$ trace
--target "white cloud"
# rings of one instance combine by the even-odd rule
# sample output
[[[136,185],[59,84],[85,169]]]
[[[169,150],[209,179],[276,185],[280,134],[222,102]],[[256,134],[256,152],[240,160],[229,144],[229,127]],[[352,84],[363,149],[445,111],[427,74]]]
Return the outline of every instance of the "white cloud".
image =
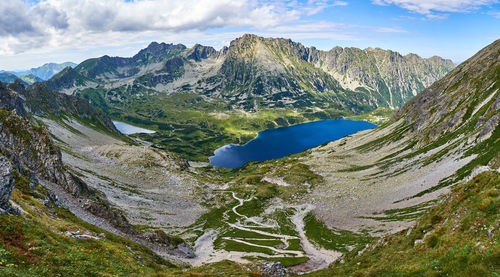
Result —
[[[436,14],[430,13],[426,15],[427,18],[433,20],[443,20],[448,18],[449,16],[449,14],[445,14],[441,13],[442,14]]]
[[[449,15],[441,12],[469,12],[482,6],[498,2],[498,0],[372,0],[372,3],[378,5],[389,5],[393,4],[413,12],[425,15],[428,19],[446,19]]]
[[[262,36],[283,37],[299,40],[330,40],[357,41],[365,39],[373,34],[406,32],[398,28],[362,26],[343,24],[326,21],[308,21],[306,17],[320,12],[327,8],[346,6],[349,2],[332,0],[310,0],[306,1],[286,0],[137,0],[131,1],[117,0],[0,0],[0,62],[2,69],[15,69],[39,66],[41,59],[46,62],[54,60],[78,62],[86,58],[107,54],[123,56],[134,54],[153,40],[190,45],[201,43],[219,48],[248,31]]]
[[[400,28],[394,27],[377,27],[372,29],[376,32],[383,33],[404,33],[409,32],[405,30]]]
[[[95,38],[96,34],[114,37],[125,36],[133,36],[139,33],[146,34],[150,32],[180,32],[227,27],[239,27],[270,28],[289,21],[299,19],[301,12],[290,7],[287,2],[259,0],[138,0],[134,1],[116,0],[43,0],[30,4],[23,0],[0,0],[0,39],[0,54],[13,54],[40,47],[61,47],[75,45],[80,42],[89,42],[88,37]],[[102,38],[97,41],[108,40]]]
[[[329,7],[342,6],[347,6],[349,2],[341,1],[320,0],[308,0],[307,5],[303,5],[300,9],[300,10],[305,12],[308,15],[313,15],[318,13]]]

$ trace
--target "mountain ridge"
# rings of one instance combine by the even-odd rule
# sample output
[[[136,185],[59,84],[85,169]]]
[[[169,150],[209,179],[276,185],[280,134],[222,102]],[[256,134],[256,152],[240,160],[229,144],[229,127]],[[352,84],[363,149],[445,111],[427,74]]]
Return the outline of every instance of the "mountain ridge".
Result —
[[[189,91],[197,92],[209,98],[223,99],[229,106],[247,109],[257,109],[261,106],[280,106],[301,107],[317,102],[359,112],[363,110],[359,105],[366,105],[372,109],[379,107],[397,107],[452,69],[454,65],[451,61],[434,57],[425,60],[414,54],[403,56],[391,50],[347,48],[335,47],[328,51],[318,50],[314,47],[306,47],[289,39],[277,38],[264,38],[246,33],[218,51],[211,47],[197,44],[190,48],[180,44],[152,43],[130,58],[111,57],[107,56],[85,61],[75,68],[79,76],[73,76],[71,81],[61,84],[54,84],[49,80],[49,86],[54,89],[64,90],[68,93],[105,86],[117,91],[124,97],[129,93],[164,93],[168,94]],[[406,78],[398,83],[394,80],[402,76]],[[424,71],[420,76],[416,71]],[[84,86],[76,87],[76,82]],[[176,65],[164,67],[169,63]],[[402,83],[410,84],[403,87]]]

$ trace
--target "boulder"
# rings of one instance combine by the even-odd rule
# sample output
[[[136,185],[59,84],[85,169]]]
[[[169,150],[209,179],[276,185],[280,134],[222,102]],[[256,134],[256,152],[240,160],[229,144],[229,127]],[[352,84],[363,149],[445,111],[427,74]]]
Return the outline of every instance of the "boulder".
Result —
[[[269,262],[264,265],[264,269],[261,272],[262,276],[275,277],[287,276],[287,271],[280,262]]]

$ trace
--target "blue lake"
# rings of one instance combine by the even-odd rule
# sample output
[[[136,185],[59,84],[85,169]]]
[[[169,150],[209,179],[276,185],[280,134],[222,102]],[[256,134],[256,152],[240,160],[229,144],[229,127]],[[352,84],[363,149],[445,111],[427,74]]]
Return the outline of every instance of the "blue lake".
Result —
[[[266,130],[259,133],[257,137],[244,145],[240,145],[228,144],[214,151],[214,156],[209,157],[209,160],[212,165],[225,168],[238,168],[250,161],[263,161],[271,159],[281,158],[288,155],[297,153],[346,136],[364,130],[375,128],[378,126],[366,121],[360,121],[344,119],[338,119],[334,120],[325,120]]]
[[[113,123],[118,130],[123,134],[130,135],[128,134],[143,133],[147,133],[151,134],[156,132],[154,131],[143,128],[131,125],[123,122],[117,121],[113,121]]]

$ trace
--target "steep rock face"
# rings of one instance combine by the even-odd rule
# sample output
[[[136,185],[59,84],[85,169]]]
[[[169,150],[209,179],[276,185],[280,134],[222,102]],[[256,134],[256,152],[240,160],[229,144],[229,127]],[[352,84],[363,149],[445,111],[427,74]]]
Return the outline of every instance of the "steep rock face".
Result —
[[[0,214],[9,210],[10,209],[9,198],[10,200],[10,195],[12,191],[14,183],[14,178],[13,169],[12,163],[4,156],[0,154]]]
[[[8,86],[0,83],[0,149],[1,153],[0,157],[1,183],[0,188],[3,210],[8,210],[6,205],[12,189],[13,179],[12,173],[14,168],[20,175],[29,177],[31,183],[30,187],[36,187],[41,181],[55,183],[74,197],[86,201],[83,209],[110,222],[116,228],[128,234],[137,235],[136,231],[122,214],[114,210],[107,204],[107,200],[98,195],[79,178],[65,169],[60,149],[55,146],[48,131],[43,127],[36,126],[27,119],[34,120],[28,110],[40,115],[69,115],[97,120],[103,124],[108,123],[110,130],[116,130],[109,118],[93,108],[84,100],[73,96],[63,95],[48,89],[41,83],[27,89],[21,83],[17,82]]]
[[[246,108],[257,108],[250,100],[259,99],[262,106],[290,106],[301,107],[310,106],[314,100],[327,101],[324,97],[334,97],[334,92],[342,92],[343,90],[335,79],[305,61],[303,58],[307,57],[308,49],[297,43],[284,39],[266,39],[253,35],[246,35],[231,42],[223,63],[219,71],[221,78],[220,88],[226,98],[234,98],[233,103],[238,106],[246,106]],[[335,99],[337,104],[351,106],[350,99]]]
[[[69,116],[87,120],[100,125],[111,132],[119,133],[109,117],[102,112],[94,108],[84,99],[78,97],[62,94],[47,88],[45,84],[39,83],[29,87],[25,87],[22,83],[16,82],[7,86],[0,82],[0,108],[8,110],[15,109],[18,116],[29,116],[27,109],[31,113],[38,116],[45,116],[52,115],[62,119],[65,116]]]
[[[136,235],[137,232],[122,214],[114,210],[106,203],[107,201],[99,196],[85,184],[82,180],[65,169],[62,160],[60,151],[53,143],[48,132],[45,128],[35,126],[27,120],[16,115],[15,111],[10,111],[0,110],[0,150],[13,164],[15,169],[23,176],[29,176],[31,181],[35,187],[42,180],[54,183],[77,198],[85,201],[82,208],[93,214],[106,220],[116,228],[128,234]],[[9,179],[8,167],[4,166],[5,170],[4,178],[8,185],[2,185],[5,197],[8,198],[12,189]]]
[[[320,51],[313,47],[309,48],[288,39],[276,38],[264,38],[247,34],[231,42],[229,46],[217,51],[211,47],[196,45],[189,49],[182,45],[152,43],[132,58],[104,57],[84,61],[72,71],[68,70],[48,81],[49,87],[71,93],[93,94],[99,93],[103,105],[119,106],[120,102],[151,94],[169,94],[181,92],[196,92],[210,99],[219,99],[231,107],[253,110],[261,107],[330,107],[358,112],[379,107],[398,107],[429,85],[443,76],[455,66],[452,62],[438,57],[423,59],[413,54],[403,56],[391,50],[346,48],[336,47],[329,51]]]
[[[143,49],[137,54],[132,57],[129,61],[132,61],[138,64],[145,64],[153,62],[157,62],[176,55],[185,50],[186,46],[180,44],[176,44],[178,45],[162,43],[152,42],[147,48]]]
[[[19,94],[5,85],[4,83],[0,82],[0,109],[9,110],[15,110],[18,115],[23,116],[27,114],[24,104],[23,98],[19,97]]]
[[[79,195],[87,189],[76,182],[75,182],[70,174],[66,173],[63,167],[60,150],[52,144],[49,133],[43,128],[35,126],[28,121],[21,118],[13,111],[12,112],[1,110],[0,113],[0,147],[3,153],[13,161],[19,171],[24,174],[31,174],[32,178],[38,175],[42,178],[60,185],[70,192],[75,196]]]
[[[438,57],[434,57],[427,59],[423,59],[414,54],[409,54],[405,56],[391,50],[387,50],[368,48],[364,50],[353,48],[346,48],[336,47],[331,50],[326,52],[322,51],[311,51],[311,55],[308,59],[318,67],[337,77],[343,87],[353,90],[365,90],[369,91],[375,102],[381,106],[398,107],[429,85],[438,80],[455,67],[452,62]]]

